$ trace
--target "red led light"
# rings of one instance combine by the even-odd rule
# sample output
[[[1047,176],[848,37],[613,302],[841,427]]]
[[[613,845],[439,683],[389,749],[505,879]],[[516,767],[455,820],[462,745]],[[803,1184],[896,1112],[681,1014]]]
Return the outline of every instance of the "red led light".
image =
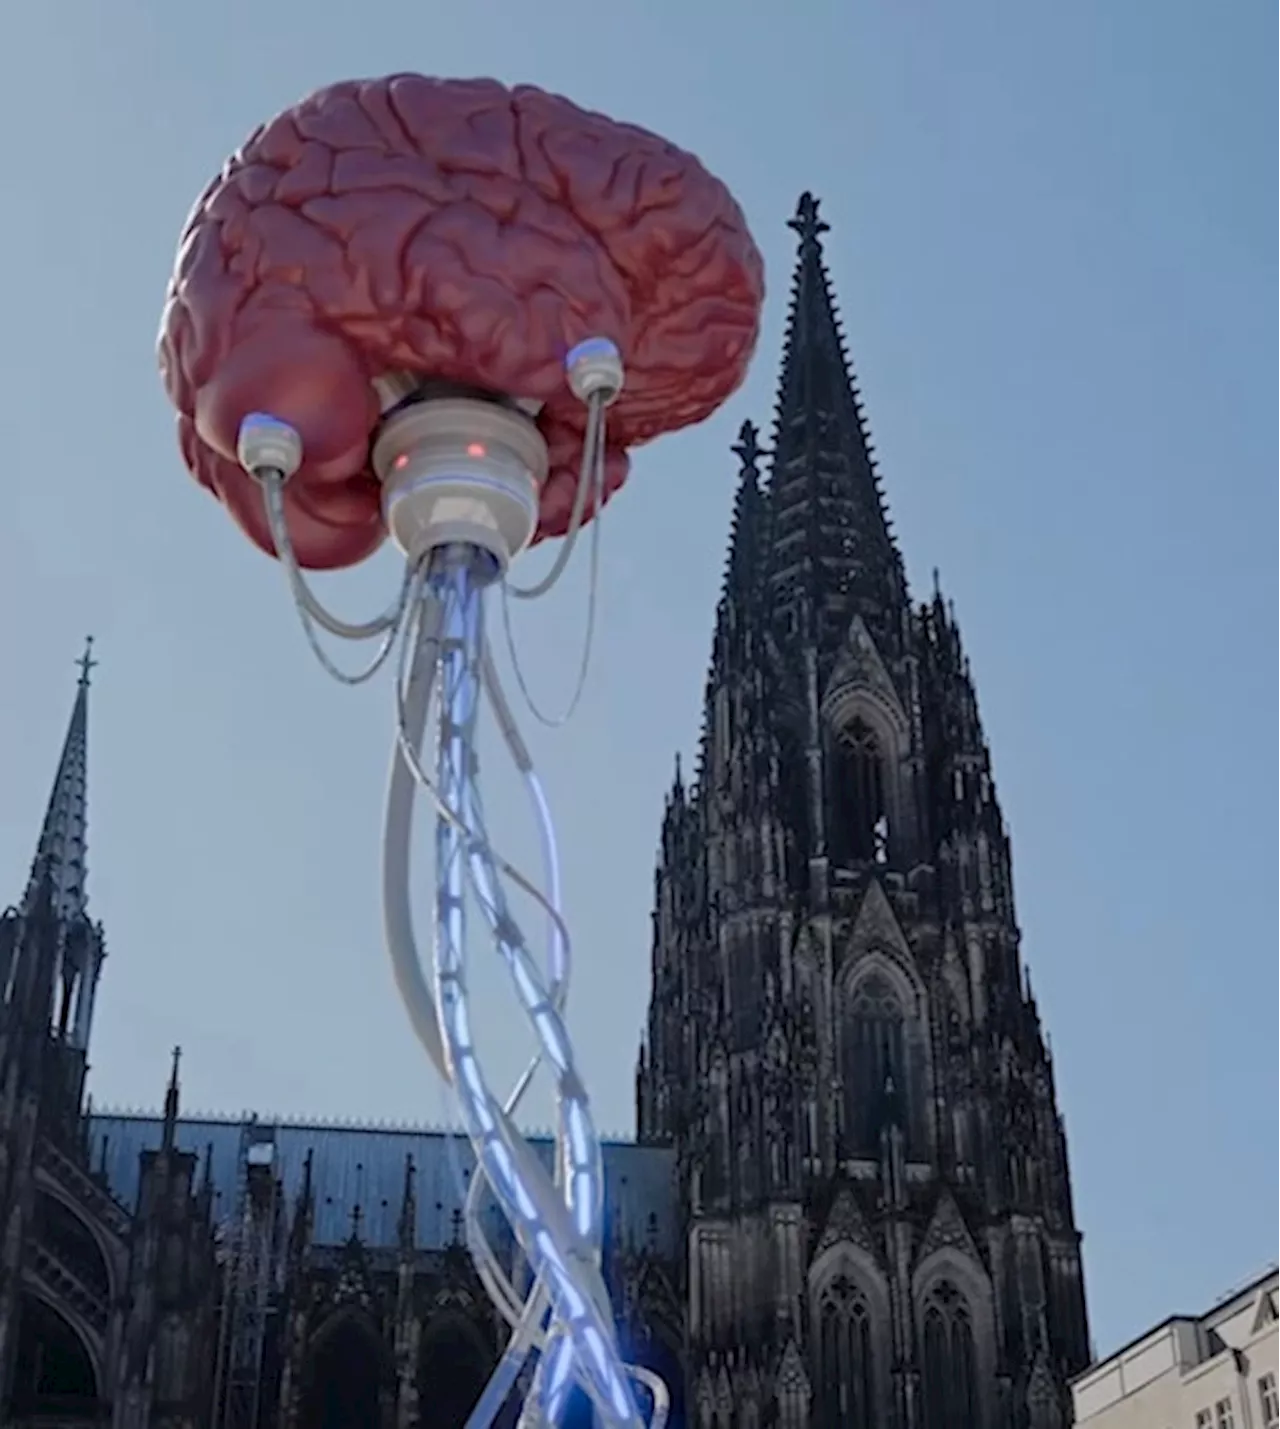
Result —
[[[486,452],[486,448],[482,443],[476,442],[472,442],[466,447],[466,452],[469,457],[476,458],[481,458],[485,456]]]
[[[393,469],[397,471],[403,470],[408,464],[409,459],[407,454],[401,454],[395,458],[393,465]]]

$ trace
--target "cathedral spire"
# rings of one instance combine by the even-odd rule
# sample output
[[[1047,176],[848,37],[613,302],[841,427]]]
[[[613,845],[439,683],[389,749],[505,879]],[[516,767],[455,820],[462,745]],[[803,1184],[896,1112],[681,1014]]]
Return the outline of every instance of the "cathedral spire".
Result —
[[[86,868],[87,804],[86,797],[88,697],[91,671],[96,663],[92,657],[93,638],[89,637],[79,664],[80,672],[75,701],[39,838],[22,910],[32,909],[42,893],[47,893],[54,916],[68,923],[87,913]]]
[[[175,1046],[172,1051],[171,1072],[165,1096],[162,1141],[164,1149],[170,1150],[174,1147],[180,1106],[180,1084],[179,1073],[181,1057],[181,1047]]]
[[[81,1105],[86,1053],[98,981],[105,953],[101,929],[88,918],[86,891],[86,765],[89,680],[93,666],[91,638],[79,663],[80,676],[69,723],[26,888],[19,905],[0,921],[0,986],[9,1017],[25,1023],[32,1035],[29,1058],[44,1059],[40,1046],[49,1035],[60,1045],[63,1065],[60,1092],[67,1118],[63,1129],[70,1135]]]
[[[416,1164],[410,1152],[405,1158],[401,1203],[397,1225],[397,1236],[400,1249],[405,1252],[412,1252],[416,1242],[417,1213],[416,1178]]]
[[[811,627],[826,655],[845,634],[851,614],[862,614],[880,644],[894,644],[906,601],[905,578],[874,465],[873,453],[821,247],[822,235],[829,231],[813,195],[805,192],[789,225],[799,238],[775,417],[774,448],[771,476],[771,584],[780,610],[792,609],[795,632]]]
[[[754,603],[757,597],[760,572],[762,500],[760,486],[760,462],[765,453],[759,443],[759,430],[751,421],[745,421],[740,429],[738,440],[731,449],[740,462],[739,483],[732,514],[729,553],[725,572],[723,598],[739,605]]]

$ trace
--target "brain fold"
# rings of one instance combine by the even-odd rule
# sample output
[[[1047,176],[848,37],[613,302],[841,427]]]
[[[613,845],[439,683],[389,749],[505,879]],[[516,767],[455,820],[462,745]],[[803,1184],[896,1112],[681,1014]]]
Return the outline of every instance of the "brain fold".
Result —
[[[696,160],[645,130],[615,123],[534,88],[401,75],[325,88],[256,131],[199,199],[182,237],[160,330],[160,361],[185,463],[261,548],[273,550],[256,486],[234,460],[239,424],[249,411],[266,410],[299,428],[305,462],[286,488],[287,518],[300,560],[310,568],[344,567],[367,556],[383,539],[377,482],[369,465],[370,437],[380,416],[372,380],[400,370],[537,401],[551,469],[542,495],[538,536],[563,534],[574,498],[585,413],[564,382],[564,355],[584,337],[607,337],[619,345],[627,384],[609,414],[606,497],[623,485],[630,447],[709,416],[741,382],[756,341],[763,292],[762,262],[733,197]]]

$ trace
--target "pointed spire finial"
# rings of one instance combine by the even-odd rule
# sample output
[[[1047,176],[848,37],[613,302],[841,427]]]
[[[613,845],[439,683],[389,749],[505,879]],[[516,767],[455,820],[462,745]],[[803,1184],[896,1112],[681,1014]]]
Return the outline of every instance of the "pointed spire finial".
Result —
[[[402,1249],[409,1250],[413,1248],[416,1237],[417,1211],[416,1190],[416,1165],[412,1153],[407,1153],[405,1159],[403,1186],[398,1228],[398,1238]]]
[[[314,1147],[308,1147],[304,1160],[301,1182],[295,1201],[293,1219],[290,1231],[290,1243],[295,1253],[304,1247],[310,1236],[314,1197],[313,1184],[313,1169]]]
[[[819,211],[819,202],[810,191],[806,191],[799,197],[795,215],[788,223],[789,227],[799,235],[802,247],[816,246],[822,234],[831,230],[830,226],[821,217]]]
[[[70,719],[32,865],[24,906],[29,912],[43,897],[56,917],[69,922],[86,913],[87,747],[88,673],[93,666],[88,642],[85,654],[78,663],[81,673]]]
[[[181,1056],[181,1048],[176,1045],[173,1049],[171,1072],[165,1098],[163,1133],[163,1146],[166,1151],[172,1149],[175,1143],[176,1127],[179,1110],[179,1071]]]
[[[799,235],[772,438],[770,542],[778,569],[769,578],[781,582],[780,570],[792,572],[778,589],[789,609],[783,622],[803,645],[818,642],[824,671],[854,612],[862,615],[883,654],[893,655],[907,599],[905,576],[889,522],[820,239],[829,230],[813,194],[804,193],[788,226]]]
[[[739,458],[742,473],[759,477],[759,460],[765,453],[759,442],[759,428],[749,420],[742,423],[737,441],[730,449]]]
[[[88,687],[90,682],[90,673],[96,666],[98,662],[92,658],[92,652],[95,638],[89,634],[85,640],[85,648],[82,657],[76,662],[80,672],[80,676],[77,687],[83,689]]]

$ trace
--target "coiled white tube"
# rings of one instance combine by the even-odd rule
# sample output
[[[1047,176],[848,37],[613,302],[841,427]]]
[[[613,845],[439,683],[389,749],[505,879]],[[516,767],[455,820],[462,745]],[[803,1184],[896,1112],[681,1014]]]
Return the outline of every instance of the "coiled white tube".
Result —
[[[502,919],[479,841],[455,818],[440,817],[435,828],[437,869],[435,989],[442,1047],[475,1153],[534,1271],[545,1283],[559,1331],[572,1340],[574,1369],[607,1424],[623,1429],[643,1429],[624,1368],[613,1345],[614,1330],[598,1265],[598,1154],[586,1101],[563,1030],[511,921]],[[557,1066],[562,1104],[562,1148],[571,1170],[565,1203],[492,1096],[472,1043],[465,959],[467,861],[494,931],[548,1058]],[[446,808],[468,810],[476,767],[474,731],[481,681],[482,606],[470,551],[436,553],[429,579],[443,608],[437,789]]]
[[[500,1360],[468,1418],[466,1429],[490,1429],[511,1393],[530,1351],[539,1345],[547,1306],[545,1290],[535,1282],[523,1304],[500,1266],[480,1224],[480,1193],[485,1183],[478,1173],[466,1188],[464,1216],[468,1245],[484,1288],[513,1331]],[[422,982],[409,895],[409,855],[416,788],[412,772],[398,744],[393,753],[386,808],[383,874],[385,932],[398,978],[423,985],[409,996],[419,1003],[426,990]],[[403,733],[415,755],[421,752],[438,649],[439,609],[431,600],[416,605],[404,639],[413,653],[406,680],[402,672],[400,695],[404,719]],[[541,790],[522,742],[513,726],[508,738],[533,790],[542,838],[549,901],[558,910],[560,877],[554,838]],[[567,979],[567,952],[557,955],[556,949],[565,947],[557,919],[549,919],[550,969],[560,1002]],[[541,1059],[535,1057],[506,1101],[505,1111],[513,1115]],[[432,1056],[443,1076],[443,1064]]]
[[[477,1173],[468,1192],[468,1238],[487,1289],[515,1331],[493,1379],[468,1423],[482,1429],[507,1396],[530,1349],[538,1346],[548,1305],[554,1306],[554,1343],[546,1347],[522,1423],[546,1423],[545,1412],[562,1401],[560,1364],[569,1365],[567,1385],[582,1381],[607,1425],[638,1429],[643,1424],[628,1381],[638,1379],[653,1391],[649,1374],[626,1369],[613,1346],[612,1319],[599,1270],[601,1180],[598,1151],[560,1017],[569,946],[552,874],[552,899],[542,899],[550,921],[547,980],[532,962],[501,895],[500,874],[514,871],[490,849],[474,787],[473,715],[483,683],[507,742],[543,815],[546,804],[493,669],[483,663],[478,586],[470,589],[464,562],[430,583],[430,592],[411,597],[410,632],[416,652],[401,690],[400,735],[389,793],[384,884],[386,929],[399,987],[419,1038],[455,1086],[477,1157]],[[561,1148],[566,1202],[510,1122],[512,1099],[499,1108],[488,1091],[470,1043],[463,958],[465,882],[469,877],[562,1086]],[[436,999],[432,999],[417,958],[408,899],[408,839],[415,770],[426,720],[431,644],[442,637],[442,723],[438,780],[427,790],[437,802],[438,938]],[[536,1277],[528,1297],[518,1296],[478,1230],[479,1176],[492,1184]],[[666,1421],[666,1395],[658,1392],[650,1425],[657,1429]],[[539,819],[553,869],[554,842],[548,819]]]

